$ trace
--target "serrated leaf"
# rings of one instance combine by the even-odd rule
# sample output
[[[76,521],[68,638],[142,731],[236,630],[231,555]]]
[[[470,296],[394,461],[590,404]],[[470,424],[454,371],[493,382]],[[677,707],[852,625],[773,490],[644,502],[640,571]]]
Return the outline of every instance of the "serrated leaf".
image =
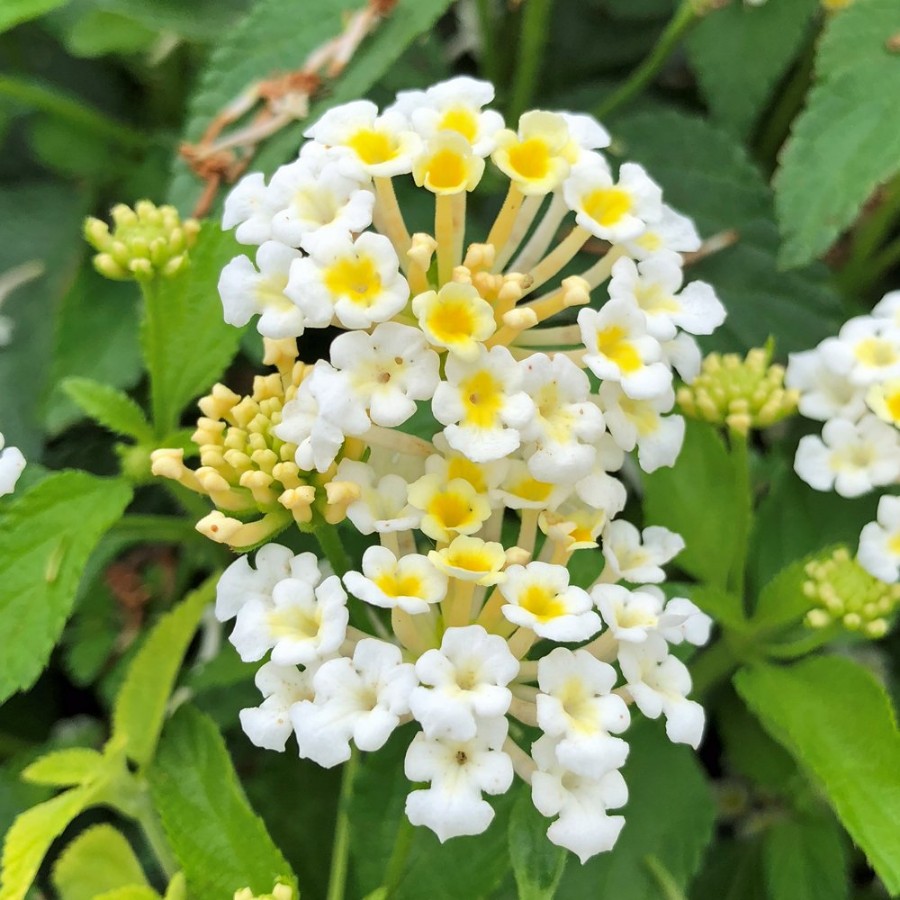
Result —
[[[625,157],[638,160],[664,189],[666,202],[693,218],[704,239],[734,230],[736,242],[686,269],[687,278],[700,278],[711,283],[728,311],[728,318],[708,342],[718,350],[745,351],[754,346],[762,346],[771,333],[775,337],[779,356],[807,348],[837,330],[845,315],[826,268],[818,264],[793,272],[779,272],[776,259],[779,243],[771,191],[739,142],[731,135],[704,120],[670,110],[624,117],[616,122],[614,137],[621,143]]]
[[[155,279],[145,296],[144,318],[141,324],[140,340],[146,366],[151,378],[151,393],[155,427],[160,437],[176,428],[181,413],[190,401],[208,390],[222,374],[237,353],[242,331],[224,322],[217,286],[221,270],[241,249],[230,233],[223,232],[216,222],[206,221],[191,252],[191,266],[174,279]]]
[[[112,730],[115,737],[123,740],[127,756],[142,767],[147,766],[152,759],[163,725],[166,707],[187,650],[206,607],[212,600],[218,575],[214,575],[186,597],[178,606],[161,618],[150,633],[131,663],[115,702],[112,715]]]
[[[5,838],[2,859],[2,872],[0,876],[0,900],[23,900],[39,869],[43,859],[54,840],[59,836],[78,814],[92,802],[93,794],[91,788],[77,787],[29,809],[17,817]]]
[[[841,822],[865,854],[891,893],[900,892],[900,779],[900,738],[889,698],[871,673],[849,659],[833,656],[809,658],[788,667],[759,664],[739,671],[734,679],[735,687],[772,736],[787,748],[824,789]]]
[[[519,900],[550,900],[554,897],[567,862],[568,853],[563,849],[552,844],[547,837],[547,820],[536,809],[527,790],[522,790],[510,815],[509,834],[509,852],[518,891]]]
[[[565,871],[557,896],[561,898],[600,897],[618,900],[660,900],[659,882],[647,864],[647,857],[653,856],[683,892],[700,863],[702,854],[712,836],[716,811],[709,787],[693,752],[683,745],[674,745],[668,741],[659,722],[642,721],[628,733],[630,752],[623,773],[629,789],[629,804],[614,813],[625,815],[625,825],[613,850],[595,857],[582,866],[573,861]]]
[[[152,897],[159,897],[150,888],[140,863],[127,839],[113,825],[101,824],[84,831],[68,845],[54,866],[52,880],[60,900],[96,900],[99,896],[121,888],[138,889],[149,892]]]
[[[296,881],[286,860],[272,842],[261,819],[252,810],[241,788],[223,740],[215,724],[207,717],[191,707],[182,706],[167,724],[155,761],[149,771],[152,796],[173,849],[184,871],[190,897],[230,897],[238,889],[249,886],[255,894],[269,892],[277,879],[288,880],[296,889]]]
[[[52,752],[40,757],[24,769],[21,776],[24,780],[34,784],[65,787],[81,784],[95,777],[104,766],[104,755],[92,748],[73,747]]]
[[[29,687],[37,678],[60,634],[71,609],[82,572],[92,551],[102,535],[122,514],[131,498],[131,488],[121,480],[97,478],[86,473],[73,471],[53,474],[20,495],[16,495],[0,514],[0,631],[4,636],[4,651],[0,659],[0,702],[17,690]]]
[[[895,127],[896,111],[900,104],[900,56],[889,48],[889,41],[900,32],[900,6],[893,0],[861,0],[829,21],[821,45],[815,83],[805,107],[795,121],[790,138],[783,151],[775,183],[779,221],[785,241],[779,260],[786,267],[802,265],[827,250],[841,232],[851,225],[860,209],[878,185],[900,171],[900,131]]]
[[[64,391],[87,416],[117,434],[134,438],[139,441],[153,441],[153,432],[142,410],[132,398],[115,388],[88,378],[71,377],[66,379],[62,385]]]
[[[776,87],[807,38],[812,17],[820,9],[817,0],[779,0],[761,5],[733,2],[702,17],[685,42],[689,58],[698,77],[701,89],[714,117],[740,136],[745,137],[753,126]]]
[[[39,17],[54,9],[64,5],[69,0],[4,0],[0,10],[0,33],[25,22]]]
[[[190,105],[185,140],[196,141],[223,107],[257,81],[301,67],[310,51],[342,32],[345,14],[361,8],[360,0],[261,0],[233,30],[219,41]],[[331,106],[364,96],[369,89],[391,66],[414,39],[429,30],[452,0],[398,0],[389,16],[361,46],[340,77],[328,83],[327,98],[313,104],[306,122],[311,123]],[[253,162],[252,168],[269,172],[296,154],[302,140],[303,122],[284,129],[266,143]],[[204,186],[182,161],[177,161],[168,200],[186,213],[192,210]],[[298,31],[295,24],[303,21],[303,28]]]
[[[704,423],[688,421],[683,447],[674,467],[659,469],[643,478],[645,497],[644,511],[647,524],[662,525],[678,533],[685,539],[686,547],[677,558],[678,566],[699,580],[719,588],[725,586],[735,553],[737,536],[735,525],[741,507],[734,475],[734,467],[720,436],[713,427]]]
[[[799,819],[778,822],[768,829],[764,837],[763,857],[769,900],[846,900],[849,894],[848,863],[841,832],[835,821],[830,818],[806,816]]]

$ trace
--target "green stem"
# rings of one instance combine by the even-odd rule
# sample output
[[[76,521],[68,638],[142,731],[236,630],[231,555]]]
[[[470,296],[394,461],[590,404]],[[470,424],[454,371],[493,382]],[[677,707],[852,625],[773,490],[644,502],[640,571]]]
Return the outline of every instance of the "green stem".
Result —
[[[171,879],[181,868],[172,851],[158,815],[151,802],[149,792],[145,790],[141,792],[138,802],[130,812],[140,826],[167,880]]]
[[[748,436],[732,430],[730,434],[731,459],[733,464],[737,496],[740,504],[738,511],[738,519],[735,525],[736,536],[735,553],[728,579],[728,589],[739,597],[744,598],[747,552],[753,514],[753,502],[750,479]]]
[[[349,807],[352,796],[353,784],[358,766],[358,752],[354,749],[350,758],[344,765],[339,800],[327,895],[325,900],[342,900],[345,896],[350,847],[350,824]]]
[[[525,0],[522,10],[519,45],[516,56],[517,60],[508,112],[511,120],[515,122],[531,103],[543,59],[543,52],[549,33],[549,20],[553,0]]]
[[[660,893],[660,897],[664,900],[686,900],[685,894],[681,890],[671,873],[656,856],[649,855],[644,858],[645,865],[656,882]]]
[[[343,576],[351,567],[350,560],[342,544],[337,527],[320,521],[314,525],[313,531],[322,550],[335,573],[339,576]]]
[[[147,147],[147,138],[130,127],[110,118],[100,111],[85,105],[84,101],[35,82],[8,76],[0,76],[0,94],[80,127],[127,149],[142,150]]]
[[[695,699],[704,697],[722,681],[729,677],[739,666],[741,662],[738,658],[727,640],[727,636],[723,636],[714,644],[697,656],[696,661],[691,661],[690,668],[693,686],[692,695]]]
[[[162,374],[157,364],[163,341],[159,331],[160,325],[166,314],[162,293],[159,289],[159,279],[139,280],[140,289],[144,300],[141,342],[150,381],[151,415],[154,432],[160,440],[176,428],[178,412],[170,410],[160,382]]]
[[[866,278],[866,286],[875,283],[888,271],[900,262],[900,236],[885,246],[870,262],[869,272]]]
[[[398,828],[392,853],[386,871],[384,885],[384,896],[388,898],[394,896],[402,878],[415,833],[415,828],[409,821],[405,814],[401,814],[401,819]]]
[[[497,86],[499,70],[497,63],[498,57],[495,51],[496,46],[495,37],[495,22],[491,7],[491,0],[476,0],[476,6],[478,14],[481,37],[479,65],[483,77],[493,84]]]
[[[653,80],[668,58],[701,15],[701,3],[697,0],[682,0],[681,4],[664,30],[648,56],[622,85],[597,106],[593,114],[602,119],[644,91]]]
[[[765,646],[764,652],[769,658],[789,660],[798,658],[807,655],[825,645],[840,633],[841,627],[835,623],[790,642]]]

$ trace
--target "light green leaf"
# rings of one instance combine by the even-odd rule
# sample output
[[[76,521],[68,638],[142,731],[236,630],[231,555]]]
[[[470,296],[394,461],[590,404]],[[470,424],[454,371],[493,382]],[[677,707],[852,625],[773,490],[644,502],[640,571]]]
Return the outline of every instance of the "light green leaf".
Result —
[[[55,751],[42,756],[23,770],[21,777],[30,783],[60,787],[66,787],[81,784],[94,778],[103,769],[105,761],[103,754],[91,748],[74,747]]]
[[[144,768],[152,760],[163,725],[166,707],[187,650],[206,607],[212,600],[218,575],[214,575],[186,597],[181,604],[161,618],[142,645],[132,662],[115,702],[112,717],[113,736],[124,740],[126,755]]]
[[[148,442],[153,440],[153,432],[143,412],[136,402],[127,395],[113,387],[87,378],[72,377],[65,380],[62,386],[64,391],[78,406],[84,413],[97,422],[115,433]]]
[[[724,587],[735,554],[737,535],[735,525],[741,508],[731,460],[719,434],[713,426],[688,420],[683,448],[674,467],[661,469],[644,476],[645,502],[644,510],[647,524],[662,525],[680,534],[686,542],[686,548],[677,556],[677,565],[699,580],[719,588]]]
[[[93,791],[87,787],[74,788],[32,808],[19,815],[6,835],[4,842],[0,878],[0,900],[23,900],[36,875],[44,858],[52,843],[66,828],[93,800]]]
[[[186,876],[189,897],[230,897],[238,889],[249,886],[256,894],[270,891],[279,878],[297,886],[288,864],[269,836],[263,823],[252,810],[241,787],[219,730],[209,718],[191,707],[182,706],[168,723],[149,775],[154,804],[160,814],[167,835]]]
[[[708,784],[692,750],[684,745],[674,745],[667,740],[661,722],[642,721],[629,732],[630,754],[623,771],[629,790],[628,805],[609,814],[624,814],[625,824],[614,850],[594,857],[583,866],[572,861],[565,871],[557,896],[561,898],[599,897],[620,900],[660,900],[659,880],[646,860],[652,856],[683,892],[698,867],[703,853],[712,836],[715,817],[715,807]]]
[[[225,323],[217,288],[220,273],[225,264],[240,252],[240,248],[230,233],[223,232],[217,222],[208,221],[203,224],[195,246],[191,251],[191,264],[187,271],[173,279],[156,279],[148,288],[140,337],[146,366],[150,374],[154,424],[160,436],[177,427],[181,413],[190,401],[208,390],[222,374],[237,352],[242,330]]]
[[[551,843],[546,835],[548,820],[538,812],[531,799],[529,790],[521,790],[511,813],[509,828],[509,851],[517,887],[519,900],[552,900],[565,868],[568,855],[565,850]]]
[[[686,45],[689,57],[713,116],[742,138],[749,133],[780,80],[807,39],[812,18],[819,9],[817,0],[779,0],[761,5],[734,2],[703,17],[687,38]]]
[[[133,284],[104,279],[85,265],[72,288],[63,299],[57,323],[48,396],[45,403],[44,421],[50,434],[57,434],[79,419],[79,409],[65,390],[64,381],[71,376],[84,377],[111,387],[128,390],[137,383],[142,373],[138,339],[138,292]]]
[[[148,886],[130,885],[111,890],[98,895],[91,895],[91,900],[159,900],[159,894]]]
[[[312,50],[341,33],[347,13],[360,9],[359,0],[260,0],[237,26],[219,40],[190,105],[185,139],[190,142],[198,140],[213,118],[231,101],[259,80],[299,68]],[[360,47],[341,76],[327,86],[327,98],[312,105],[306,124],[312,123],[330,106],[363,97],[417,36],[428,32],[450,4],[450,0],[399,0],[390,15]],[[253,169],[269,171],[297,154],[305,124],[298,123],[284,129],[266,143],[251,165]],[[178,161],[168,199],[185,213],[191,210],[202,192],[203,185],[182,161]],[[296,23],[303,22],[303,29],[297,30]]]
[[[71,609],[81,575],[89,556],[103,533],[121,516],[131,497],[131,488],[121,480],[97,478],[82,472],[63,472],[50,476],[12,500],[0,515],[0,631],[3,635],[4,649],[0,659],[0,702],[15,691],[28,687],[36,680],[60,634]]]
[[[807,579],[805,567],[812,557],[805,558],[791,563],[761,589],[753,617],[754,625],[761,628],[775,630],[800,621],[811,608],[810,600],[803,595],[803,584]]]
[[[664,189],[666,202],[693,218],[704,239],[734,230],[735,243],[687,268],[687,277],[703,279],[711,283],[728,311],[728,318],[707,344],[718,349],[744,352],[752,346],[762,346],[770,334],[774,336],[779,354],[805,349],[836,331],[844,317],[839,297],[832,286],[827,268],[818,264],[794,272],[779,272],[776,260],[779,244],[771,192],[741,144],[731,135],[703,120],[670,110],[632,116],[616,121],[614,136],[622,145],[624,157],[641,162]]]
[[[187,892],[185,879],[183,873],[178,872],[170,881],[165,894],[164,900],[187,900]]]
[[[101,824],[82,832],[68,846],[59,858],[53,870],[52,882],[61,900],[95,900],[99,896],[119,888],[141,889],[149,892],[151,897],[158,897],[150,888],[140,863],[127,839],[113,825]]]
[[[799,819],[778,822],[766,831],[763,847],[763,856],[769,900],[845,900],[849,896],[848,862],[840,828],[832,818],[806,816]]]
[[[824,252],[849,225],[878,185],[900,171],[900,131],[895,127],[896,111],[900,104],[900,55],[890,50],[887,42],[900,32],[900,6],[893,0],[860,0],[830,19],[821,43],[815,82],[804,109],[794,122],[791,136],[780,157],[781,165],[775,179],[778,217],[785,240],[780,259],[785,266],[800,266]]]
[[[17,25],[39,17],[54,9],[65,5],[69,0],[3,0],[0,10],[0,33]]]
[[[891,894],[900,892],[900,781],[900,740],[889,698],[871,673],[849,659],[833,656],[810,658],[786,668],[761,664],[739,671],[734,681],[739,692],[773,737],[786,747],[819,782],[846,829],[866,854]]]
[[[66,48],[75,57],[92,58],[114,53],[136,53],[149,48],[158,37],[157,30],[146,27],[125,16],[101,9],[92,9],[78,19],[67,35]]]

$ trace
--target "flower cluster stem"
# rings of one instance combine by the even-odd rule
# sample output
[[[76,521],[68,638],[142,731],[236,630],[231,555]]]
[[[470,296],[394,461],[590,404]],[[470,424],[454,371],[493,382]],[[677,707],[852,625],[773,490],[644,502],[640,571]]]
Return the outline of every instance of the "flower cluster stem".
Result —
[[[351,828],[349,807],[352,796],[354,782],[358,766],[358,753],[354,750],[343,768],[337,816],[327,895],[327,900],[343,900],[346,892],[346,885],[349,863]]]
[[[517,63],[512,88],[512,94],[509,105],[509,119],[516,120],[529,107],[535,90],[543,58],[543,52],[549,31],[548,25],[552,6],[552,0],[528,0],[522,6],[520,35],[516,57]]]

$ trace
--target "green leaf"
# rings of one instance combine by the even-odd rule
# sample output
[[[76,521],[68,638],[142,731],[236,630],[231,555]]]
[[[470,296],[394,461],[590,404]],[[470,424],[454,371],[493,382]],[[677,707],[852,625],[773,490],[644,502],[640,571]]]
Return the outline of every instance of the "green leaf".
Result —
[[[509,851],[520,900],[552,900],[565,868],[568,854],[565,850],[552,844],[547,837],[547,820],[535,809],[528,790],[521,790],[512,811],[509,828]]]
[[[57,324],[50,379],[51,387],[46,398],[44,420],[50,434],[57,434],[80,418],[76,402],[66,393],[64,381],[71,376],[81,376],[105,384],[108,388],[131,389],[141,377],[142,369],[138,344],[138,295],[134,284],[106,280],[84,265],[72,288],[63,299]]]
[[[5,838],[2,857],[2,872],[0,876],[0,900],[23,900],[37,873],[44,858],[52,843],[66,828],[93,800],[93,790],[78,786],[28,810],[17,817]]]
[[[160,437],[177,426],[181,413],[190,401],[206,391],[222,374],[237,353],[242,331],[225,323],[217,288],[220,273],[225,264],[241,251],[231,233],[223,232],[217,222],[207,221],[203,225],[191,255],[191,264],[187,271],[173,279],[157,279],[150,284],[145,294],[145,308],[140,337],[146,366],[150,374],[154,424]]]
[[[660,900],[660,883],[646,860],[652,856],[683,891],[698,868],[705,848],[712,836],[715,817],[715,805],[705,778],[693,752],[687,746],[670,744],[659,722],[642,721],[628,733],[631,749],[623,773],[629,789],[629,802],[620,812],[625,818],[625,824],[614,850],[594,857],[582,866],[570,864],[565,871],[557,896],[561,898],[600,897],[618,900]]]
[[[130,885],[111,890],[97,895],[91,895],[93,900],[159,900],[159,894],[148,886]]]
[[[737,242],[689,267],[687,277],[703,279],[711,283],[728,311],[728,318],[708,343],[718,349],[744,352],[752,346],[762,346],[770,334],[775,336],[779,354],[806,349],[837,330],[844,317],[839,298],[832,286],[827,269],[819,264],[793,272],[779,272],[776,260],[779,242],[771,191],[737,139],[706,121],[669,110],[618,119],[614,130],[626,158],[633,158],[645,165],[653,178],[663,186],[666,202],[693,218],[704,239],[734,230]]]
[[[132,662],[116,699],[112,715],[112,735],[124,740],[126,755],[143,768],[152,760],[164,721],[166,707],[187,650],[205,609],[213,598],[218,575],[214,575],[186,597],[181,604],[161,618],[142,645]]]
[[[120,517],[131,498],[131,488],[121,480],[97,478],[82,472],[64,472],[50,476],[12,500],[0,514],[0,631],[4,636],[4,650],[0,658],[0,702],[16,691],[31,686],[42,670],[70,612],[81,575],[91,552],[104,532]]]
[[[241,788],[222,737],[214,723],[195,709],[185,706],[177,711],[168,724],[149,775],[154,804],[159,812],[172,847],[185,873],[189,895],[199,897],[230,897],[239,888],[249,886],[255,894],[269,892],[277,879],[288,880],[296,889],[296,881],[286,861],[272,842],[263,823],[252,810]],[[273,802],[290,802],[284,794]]]
[[[143,412],[136,402],[127,395],[115,388],[88,378],[71,377],[65,380],[62,385],[64,391],[86,415],[115,433],[142,441],[149,442],[153,440],[153,432]]]
[[[81,784],[95,777],[104,767],[105,759],[101,753],[91,748],[73,747],[52,752],[40,757],[23,770],[21,777],[29,783],[59,787],[66,787]]]
[[[766,896],[766,888],[763,878],[761,838],[757,835],[735,839],[718,840],[706,855],[703,868],[696,878],[689,895],[692,900],[760,900]]]
[[[686,547],[677,558],[678,566],[699,580],[720,588],[725,586],[736,548],[737,531],[735,527],[741,506],[730,457],[717,431],[708,424],[688,421],[682,450],[674,467],[661,469],[644,476],[645,503],[644,507],[646,524],[662,525],[680,534],[686,542]]]
[[[0,10],[0,33],[17,25],[39,17],[52,10],[64,5],[69,0],[4,0]]]
[[[261,0],[233,30],[219,40],[190,105],[185,140],[195,142],[223,108],[257,81],[299,68],[311,51],[342,32],[345,15],[360,8],[359,0]],[[254,170],[270,171],[296,154],[302,140],[303,129],[331,106],[365,96],[370,87],[389,69],[417,36],[428,32],[452,0],[399,0],[389,15],[363,43],[339,78],[328,84],[326,98],[313,104],[305,123],[288,126],[267,142],[251,164]],[[182,161],[177,161],[168,200],[185,212],[192,210],[204,186]],[[303,21],[303,28],[298,31],[295,24]]]
[[[785,267],[802,265],[824,252],[852,221],[876,187],[900,170],[900,132],[895,126],[895,115],[900,102],[900,58],[887,44],[900,30],[900,8],[894,0],[861,0],[829,20],[820,46],[815,85],[808,96],[806,106],[794,122],[790,139],[781,154],[781,166],[775,178],[778,217],[785,240],[780,259]]]
[[[763,856],[769,900],[846,900],[849,894],[848,863],[841,831],[832,818],[806,816],[800,819],[778,822],[766,831],[763,847]]]
[[[64,851],[55,865],[52,878],[53,884],[61,900],[95,900],[98,896],[119,888],[140,888],[146,891],[150,889],[142,868],[129,842],[116,828],[107,824],[101,824],[82,832]],[[154,891],[150,891],[151,896],[157,897]]]
[[[805,567],[812,557],[805,557],[787,566],[761,589],[753,617],[754,626],[766,630],[777,630],[800,621],[811,608],[810,600],[803,595],[803,585],[807,579]]]
[[[789,750],[807,771],[819,782],[846,829],[865,853],[891,894],[900,892],[900,785],[900,741],[891,704],[882,687],[870,672],[848,659],[834,656],[810,658],[786,668],[761,664],[739,671],[734,680],[735,686],[769,733]]]
[[[686,42],[689,58],[698,77],[700,87],[714,117],[742,138],[747,136],[776,87],[807,38],[812,18],[819,8],[818,0],[783,0],[758,6],[734,2],[703,17],[689,35]]]

